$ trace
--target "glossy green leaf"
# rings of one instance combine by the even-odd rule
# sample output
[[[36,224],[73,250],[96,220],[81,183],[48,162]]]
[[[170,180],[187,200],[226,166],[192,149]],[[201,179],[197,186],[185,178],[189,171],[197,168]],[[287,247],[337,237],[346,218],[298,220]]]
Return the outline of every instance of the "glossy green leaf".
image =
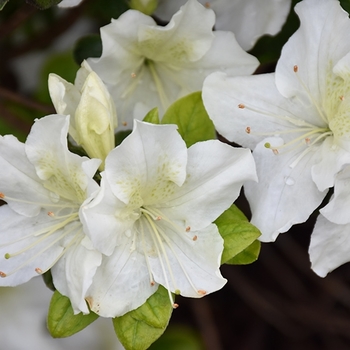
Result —
[[[143,121],[148,122],[154,124],[159,124],[160,122],[158,110],[157,106],[150,111],[147,114],[144,118]]]
[[[215,222],[218,227],[220,233],[224,240],[224,250],[222,255],[221,264],[225,263],[241,252],[249,246],[259,237],[261,233],[254,225],[250,224],[248,220],[242,212],[233,204],[229,209],[224,212]]]
[[[69,298],[62,295],[57,291],[55,291],[52,298],[50,303],[47,323],[50,334],[55,338],[61,338],[70,336],[82,330],[98,318],[98,315],[92,312],[86,315],[84,315],[81,313],[74,315]]]
[[[164,114],[161,123],[164,124],[177,124],[179,132],[188,147],[197,142],[216,138],[215,128],[204,107],[201,96],[201,92],[195,92],[180,99],[173,103]]]
[[[63,0],[26,0],[27,3],[36,7],[41,10],[47,9],[51,7],[56,5],[62,1]]]
[[[116,334],[126,350],[143,350],[149,348],[150,345],[163,334],[168,324],[173,309],[169,299],[167,290],[163,287],[159,285],[157,292],[152,295],[143,305],[136,309],[131,311],[124,315],[113,319],[113,323]]]
[[[246,265],[255,262],[258,258],[260,251],[261,245],[260,241],[256,240],[250,245],[240,253],[235,256],[231,259],[227,261],[226,260],[226,264],[239,265]]]
[[[73,52],[74,58],[77,64],[81,66],[82,61],[90,57],[100,57],[102,54],[102,43],[101,38],[99,35],[95,34],[91,34],[91,35],[86,36],[79,39],[76,43]]]

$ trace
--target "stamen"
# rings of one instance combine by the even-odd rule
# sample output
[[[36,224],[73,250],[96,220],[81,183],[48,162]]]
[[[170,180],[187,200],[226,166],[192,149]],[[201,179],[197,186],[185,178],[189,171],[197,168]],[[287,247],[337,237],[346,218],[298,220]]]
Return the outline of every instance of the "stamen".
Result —
[[[179,304],[175,303],[172,304],[173,309],[177,309],[179,306]]]
[[[7,277],[7,274],[1,271],[0,272],[0,277],[4,278]]]
[[[204,6],[209,9],[211,6],[210,7],[210,2],[206,2]]]
[[[198,290],[198,294],[200,295],[204,295],[203,296],[207,294],[208,293],[204,290]]]
[[[137,74],[136,76],[136,73],[132,72],[131,74],[131,78],[136,78]]]
[[[340,96],[340,100],[343,101],[345,100],[345,98],[342,94],[342,96]]]
[[[18,271],[29,263],[34,260],[40,255],[46,251],[54,245],[60,240],[76,229],[79,226],[77,225],[71,228],[71,229],[64,232],[53,241],[47,246],[36,254],[27,260],[19,266],[10,272],[6,274],[8,276],[13,274]],[[11,254],[11,258],[12,257],[21,253],[31,248],[31,247],[36,245],[37,244],[33,244],[28,247],[22,250],[21,252],[17,252],[13,254]],[[68,245],[59,256],[60,257],[63,255],[66,250],[70,245]],[[72,241],[76,239],[76,235],[75,235],[72,240]],[[54,263],[57,262],[57,258]],[[54,265],[52,264],[50,268]],[[46,237],[47,235],[43,236]]]
[[[125,121],[123,121],[122,124],[125,128],[127,126],[127,122]]]
[[[318,104],[310,92],[308,88],[300,78],[298,74],[298,71],[299,69],[297,65],[294,65],[293,69],[300,84],[304,89],[309,99],[312,103],[318,112],[321,119],[328,125],[328,119],[326,115],[322,112]]]
[[[156,249],[157,253],[161,266],[166,286],[166,287],[170,301],[171,304],[174,305],[174,302],[173,297],[171,293],[165,268],[162,257],[159,250],[158,244],[159,243],[162,250],[167,263],[170,274],[170,276],[175,287],[175,285],[174,278],[172,272],[166,253],[158,233],[157,229],[154,224],[149,215],[145,214],[144,217],[150,229],[150,232],[152,232],[156,235],[151,235],[154,245]],[[157,242],[158,239],[158,243]]]
[[[39,268],[35,268],[35,271],[39,274],[43,274],[43,271]]]
[[[187,226],[185,230],[187,232],[189,232],[191,230],[190,226]]]
[[[50,210],[47,214],[49,215],[47,216],[53,217],[56,215],[51,211]]]
[[[198,239],[197,235],[193,236],[192,240],[195,241]]]
[[[148,269],[150,281],[150,285],[152,286],[156,285],[155,284],[151,270],[150,264],[149,261],[147,253],[146,255],[145,246],[146,246],[145,241],[145,237],[144,230],[142,222],[142,220],[139,220],[139,225],[141,226],[141,230],[142,244],[144,255],[146,260],[146,264]]]
[[[245,108],[245,105],[241,103],[239,105],[238,103],[238,108],[243,109]]]
[[[251,128],[250,127],[246,127],[245,132],[246,130],[246,133],[250,134],[251,132]]]
[[[69,202],[65,202],[64,204],[46,203],[42,203],[33,201],[29,201],[16,198],[10,197],[6,195],[2,192],[0,192],[0,199],[3,199],[7,201],[9,200],[20,203],[30,204],[34,204],[43,208],[48,207],[67,208],[79,208],[79,205],[75,204],[69,204]]]

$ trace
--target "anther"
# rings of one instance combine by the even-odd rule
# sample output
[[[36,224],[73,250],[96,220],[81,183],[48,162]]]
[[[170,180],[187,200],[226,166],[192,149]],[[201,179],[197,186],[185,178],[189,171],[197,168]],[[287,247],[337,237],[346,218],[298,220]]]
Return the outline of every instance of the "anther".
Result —
[[[196,234],[192,239],[194,241],[196,241],[198,238]]]
[[[200,295],[204,295],[203,296],[207,294],[208,293],[204,290],[199,290],[196,292]]]
[[[245,130],[246,132],[246,133],[250,134],[251,133],[251,129],[248,125],[248,128],[247,126]]]
[[[47,214],[48,216],[53,217],[56,215],[51,211],[50,210]]]
[[[4,199],[5,198],[5,194],[1,192],[0,193],[0,199]]]
[[[273,153],[276,155],[280,154],[279,153],[277,149],[272,149]]]
[[[127,122],[125,121],[123,121],[122,124],[123,126],[127,126]]]
[[[305,138],[305,142],[308,146],[311,142],[311,139],[309,138]]]
[[[190,226],[187,226],[185,230],[187,232],[189,232],[191,230]]]
[[[205,7],[209,9],[211,7],[209,2],[206,2],[204,5]]]
[[[155,219],[157,221],[159,221],[163,218],[161,216],[157,216]]]
[[[298,71],[298,65],[294,65],[293,69],[296,74]]]
[[[35,268],[35,271],[39,274],[43,274],[43,271],[39,268]]]
[[[238,103],[238,108],[243,109],[245,108],[245,105],[241,103],[239,105]]]
[[[6,273],[5,273],[1,271],[0,272],[0,277],[4,278],[7,277]]]
[[[173,309],[175,309],[179,307],[179,304],[175,303],[172,305]]]
[[[153,282],[152,280],[150,283],[151,286],[154,286],[155,284],[154,280]]]
[[[343,101],[344,101],[345,97],[342,95],[341,97],[340,95],[340,100]]]
[[[136,78],[136,73],[132,72],[131,75],[132,78]]]

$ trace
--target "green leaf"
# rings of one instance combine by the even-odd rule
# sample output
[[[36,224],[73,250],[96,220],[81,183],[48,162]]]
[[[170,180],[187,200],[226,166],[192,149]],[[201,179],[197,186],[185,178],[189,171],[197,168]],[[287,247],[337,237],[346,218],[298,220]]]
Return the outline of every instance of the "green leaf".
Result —
[[[74,58],[76,63],[79,65],[86,59],[90,57],[100,57],[102,54],[102,42],[101,37],[97,34],[93,34],[86,36],[79,39],[75,44],[75,46],[73,52]]]
[[[244,250],[249,246],[260,236],[260,232],[254,225],[250,224],[248,220],[242,212],[233,204],[229,209],[224,212],[215,222],[218,227],[220,233],[224,240],[224,250],[222,255],[221,264],[225,263]]]
[[[154,124],[160,124],[158,109],[157,106],[147,113],[143,120],[144,122],[148,122]]]
[[[146,349],[157,339],[163,334],[168,324],[173,309],[169,299],[167,290],[163,287],[159,285],[158,289],[143,305],[136,309],[131,311],[124,315],[113,319],[113,323],[115,331],[119,339],[126,350],[142,350]]]
[[[48,319],[47,323],[50,334],[55,338],[62,338],[70,336],[82,330],[98,318],[98,315],[92,312],[86,315],[84,315],[81,313],[74,315],[69,298],[62,295],[56,290],[54,293],[50,303],[49,310]]]
[[[162,336],[154,343],[150,346],[149,350],[201,350],[205,348],[205,347],[199,333],[195,332],[194,330],[189,327],[185,325],[178,325],[174,326],[170,325]]]
[[[27,3],[36,7],[41,10],[47,9],[51,7],[56,5],[62,1],[63,0],[26,0]]]
[[[1,11],[9,0],[0,0],[0,9]]]
[[[179,132],[188,147],[197,142],[216,138],[215,128],[204,107],[201,96],[201,92],[195,92],[180,99],[173,103],[164,114],[161,123],[164,124],[177,124]]]
[[[239,265],[246,265],[255,262],[258,258],[260,251],[261,244],[260,241],[256,240],[250,245],[240,253],[235,256],[231,259],[227,261],[226,260],[226,264]]]

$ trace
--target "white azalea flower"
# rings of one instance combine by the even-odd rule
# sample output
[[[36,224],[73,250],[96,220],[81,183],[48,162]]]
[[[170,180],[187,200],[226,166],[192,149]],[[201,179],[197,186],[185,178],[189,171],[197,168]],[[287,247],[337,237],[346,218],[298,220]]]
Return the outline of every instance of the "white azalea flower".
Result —
[[[305,0],[297,4],[296,9],[302,24],[284,47],[275,73],[256,76],[228,78],[224,73],[217,73],[208,77],[204,84],[203,95],[204,104],[218,131],[228,139],[253,149],[256,162],[259,180],[258,184],[247,184],[245,192],[251,205],[253,217],[252,221],[262,232],[261,241],[274,241],[280,232],[285,232],[295,223],[304,222],[323,200],[328,188],[334,186],[335,175],[346,165],[350,163],[350,120],[349,115],[350,87],[350,21],[347,14],[336,0]]]
[[[228,30],[232,31],[241,47],[245,50],[250,50],[259,38],[265,34],[274,35],[278,33],[285,22],[291,6],[291,0],[198,0],[205,6],[214,10],[217,18],[215,25],[216,30]],[[187,1],[185,0],[159,0],[159,4],[157,9],[154,14],[164,20],[169,20],[174,13]]]
[[[100,168],[102,170],[104,166],[104,160],[109,152],[115,147],[114,129],[117,127],[117,122],[116,109],[113,101],[107,89],[96,73],[92,71],[88,64],[84,61],[81,68],[78,70],[74,85],[55,74],[49,74],[49,89],[51,98],[57,113],[71,116],[71,123],[69,129],[69,133],[76,143],[82,146],[88,155],[92,158],[97,158],[102,160]]]
[[[58,7],[66,8],[67,7],[74,7],[78,5],[83,1],[81,0],[62,0],[58,5]]]
[[[67,150],[67,134],[69,123],[69,117],[51,115],[36,121],[24,145],[11,135],[1,137],[0,142],[0,186],[1,196],[8,204],[0,207],[0,233],[1,237],[0,254],[0,286],[13,286],[21,284],[38,275],[42,274],[51,269],[54,283],[59,291],[70,298],[76,312],[89,312],[84,299],[85,293],[91,282],[94,272],[101,261],[101,254],[93,249],[90,239],[85,235],[79,217],[80,206],[98,189],[98,185],[92,178],[101,162],[78,156]]]
[[[130,129],[134,118],[142,119],[149,110],[155,107],[159,108],[160,116],[164,113],[168,106],[179,98],[196,91],[201,90],[203,81],[208,74],[217,71],[225,71],[232,75],[252,74],[258,65],[257,59],[243,51],[237,43],[232,32],[212,32],[215,21],[214,11],[205,8],[195,0],[189,0],[173,17],[168,25],[164,27],[158,26],[152,18],[134,10],[127,11],[116,20],[101,29],[103,52],[99,59],[89,58],[88,62],[108,87],[118,108],[118,116],[120,123]]]
[[[106,255],[96,273],[86,298],[92,311],[102,316],[109,317],[119,316],[142,305],[157,289],[159,283],[168,290],[171,303],[175,306],[171,292],[189,297],[199,297],[222,288],[226,281],[221,275],[219,269],[223,245],[223,241],[216,226],[212,222],[231,205],[238,195],[243,182],[247,180],[256,180],[255,168],[250,151],[246,149],[235,149],[216,140],[198,143],[187,149],[185,143],[177,132],[175,125],[155,125],[135,121],[134,131],[122,143],[107,156],[105,170],[102,174],[101,191],[93,201],[85,206],[82,210],[86,230],[96,248]]]

